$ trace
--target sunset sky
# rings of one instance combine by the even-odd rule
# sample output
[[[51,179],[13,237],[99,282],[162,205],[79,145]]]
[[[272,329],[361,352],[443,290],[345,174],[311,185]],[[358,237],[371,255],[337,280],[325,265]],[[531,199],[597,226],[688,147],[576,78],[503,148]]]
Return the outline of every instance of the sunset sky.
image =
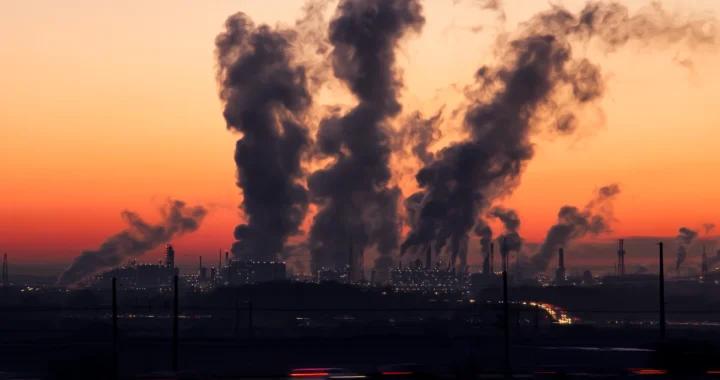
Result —
[[[198,254],[213,254],[233,243],[232,231],[240,219],[241,192],[235,185],[234,145],[237,136],[226,130],[217,93],[213,54],[214,40],[228,16],[241,10],[258,22],[291,24],[299,15],[304,0],[216,0],[205,2],[186,0],[125,1],[117,2],[90,0],[28,0],[0,2],[0,221],[0,252],[8,252],[14,262],[68,261],[83,249],[97,247],[105,238],[125,228],[119,213],[128,208],[153,221],[158,219],[156,208],[168,197],[210,207],[210,213],[198,232],[175,241],[180,262],[194,260]],[[530,241],[541,241],[563,204],[583,206],[598,187],[617,181],[623,190],[615,204],[614,237],[639,236],[674,236],[681,225],[697,229],[705,222],[720,223],[720,208],[716,201],[720,192],[720,70],[720,48],[702,48],[692,51],[680,45],[662,49],[644,49],[634,46],[606,56],[588,47],[587,55],[601,64],[609,86],[604,102],[605,126],[585,128],[579,136],[568,138],[538,136],[537,155],[529,166],[517,191],[501,204],[517,209],[522,219],[521,235]],[[493,36],[494,14],[467,6],[453,6],[452,0],[425,0],[426,23],[422,36],[410,39],[399,54],[406,85],[402,96],[406,114],[418,109],[430,114],[443,104],[452,84],[467,85],[488,55]],[[549,6],[548,1],[506,0],[507,30]],[[720,17],[720,2],[713,0],[664,1],[668,10],[710,12]],[[554,0],[575,12],[585,1]],[[648,2],[637,0],[624,0],[632,11]],[[693,70],[677,63],[676,57],[693,61]],[[487,25],[487,31],[472,33],[472,26]],[[160,257],[156,251],[147,259]]]

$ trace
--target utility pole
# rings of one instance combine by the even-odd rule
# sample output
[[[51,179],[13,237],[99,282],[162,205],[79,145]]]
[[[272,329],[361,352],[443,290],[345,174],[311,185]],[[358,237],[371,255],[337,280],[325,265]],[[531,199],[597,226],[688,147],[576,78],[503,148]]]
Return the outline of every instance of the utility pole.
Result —
[[[251,337],[253,336],[253,305],[252,301],[249,301],[248,304],[248,336]]]
[[[664,274],[663,251],[663,242],[658,242],[659,250],[659,293],[660,315],[660,328],[661,338],[665,339],[666,335],[666,321],[664,287]]]
[[[173,331],[172,354],[172,368],[173,372],[178,372],[178,355],[179,343],[178,339],[179,329],[178,320],[179,304],[178,299],[179,295],[178,282],[178,277],[176,274],[174,277],[174,293],[173,316]]]
[[[510,378],[512,377],[510,361],[510,347],[509,324],[509,315],[508,294],[507,271],[507,263],[505,260],[507,243],[505,239],[503,239],[502,250],[501,252],[503,257],[503,297],[504,323],[505,369],[505,377]]]
[[[118,347],[118,323],[117,294],[117,290],[116,279],[114,276],[112,279],[112,334],[113,356],[113,362],[112,366],[113,370],[112,376],[113,380],[118,378],[118,354],[119,356]]]

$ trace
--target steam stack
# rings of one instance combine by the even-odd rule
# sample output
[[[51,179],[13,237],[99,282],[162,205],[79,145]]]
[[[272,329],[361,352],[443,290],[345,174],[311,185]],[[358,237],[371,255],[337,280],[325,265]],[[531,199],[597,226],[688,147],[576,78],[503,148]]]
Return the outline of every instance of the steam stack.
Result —
[[[565,275],[564,254],[564,249],[560,247],[558,254],[558,268],[556,271],[556,283],[563,283],[565,280]]]
[[[166,247],[165,256],[165,263],[168,268],[172,269],[175,267],[174,258],[174,250],[172,245],[167,243]]]
[[[619,243],[619,247],[617,252],[618,256],[617,275],[620,276],[624,276],[625,274],[625,263],[624,258],[625,260],[624,240],[620,238]]]
[[[425,268],[428,270],[432,269],[431,268],[432,254],[432,250],[431,245],[428,245],[426,249]]]
[[[490,251],[489,270],[490,268],[489,274],[495,273],[494,272],[494,243],[490,243]]]
[[[490,251],[486,251],[488,252],[484,252],[484,255],[482,267],[483,274],[487,276],[491,275],[490,266]]]
[[[2,282],[1,286],[6,287],[10,285],[9,281],[9,277],[8,258],[7,253],[4,254],[2,269]]]
[[[203,283],[207,281],[207,272],[206,268],[203,267],[202,262],[202,256],[200,256],[199,259],[199,282],[201,282]]]
[[[705,245],[703,244],[702,260],[701,269],[701,274],[702,278],[707,278],[708,274],[708,259]]]
[[[348,277],[347,279],[348,283],[353,283],[354,266],[353,259],[353,252],[352,245],[351,243],[349,248],[348,269]]]
[[[229,253],[226,249],[225,254],[225,262],[226,266],[229,265]]]

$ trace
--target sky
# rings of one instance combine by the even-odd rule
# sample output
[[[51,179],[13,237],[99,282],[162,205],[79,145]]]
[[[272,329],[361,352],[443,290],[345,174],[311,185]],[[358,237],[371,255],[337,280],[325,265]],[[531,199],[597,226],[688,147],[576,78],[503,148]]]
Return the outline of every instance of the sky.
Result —
[[[304,0],[215,0],[207,3],[187,0],[126,1],[118,2],[87,0],[0,1],[0,149],[0,252],[8,252],[16,263],[68,261],[83,249],[97,247],[105,238],[125,228],[120,213],[128,208],[152,221],[160,219],[155,209],[169,197],[208,206],[210,211],[199,231],[174,241],[179,262],[194,262],[199,254],[215,255],[218,249],[230,248],[234,226],[240,221],[241,192],[235,185],[234,144],[237,137],[226,129],[218,97],[213,54],[214,40],[229,15],[242,10],[258,23],[291,24],[299,15]],[[583,206],[598,187],[617,181],[624,190],[615,203],[613,233],[605,238],[652,236],[672,238],[681,226],[699,229],[704,222],[720,223],[720,207],[715,203],[720,190],[718,143],[720,132],[720,52],[708,48],[692,51],[679,47],[658,50],[635,47],[607,56],[588,49],[587,54],[600,62],[608,81],[603,126],[585,128],[578,138],[537,137],[537,155],[527,169],[516,192],[501,204],[517,209],[523,222],[520,232],[527,240],[538,242],[555,221],[558,209],[565,204]],[[422,36],[412,38],[399,53],[406,85],[402,95],[406,114],[418,109],[431,113],[442,103],[451,85],[466,85],[488,56],[492,32],[471,33],[472,26],[493,24],[492,14],[447,0],[425,0],[426,25]],[[550,5],[546,1],[506,0],[507,29]],[[666,8],[683,12],[711,12],[720,17],[720,2],[712,0],[664,1]],[[583,1],[553,1],[576,11]],[[693,60],[693,70],[677,63],[676,57]],[[648,3],[640,0],[625,0],[631,10]],[[160,258],[160,250],[149,255],[147,260]]]

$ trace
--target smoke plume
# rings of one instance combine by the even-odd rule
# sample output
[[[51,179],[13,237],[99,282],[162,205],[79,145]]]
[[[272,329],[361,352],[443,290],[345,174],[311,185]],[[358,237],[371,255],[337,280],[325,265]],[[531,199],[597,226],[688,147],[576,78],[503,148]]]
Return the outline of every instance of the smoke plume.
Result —
[[[433,161],[419,170],[416,180],[424,195],[419,218],[401,246],[405,249],[435,241],[436,246],[443,246],[448,238],[454,241],[465,237],[480,216],[496,201],[512,193],[519,184],[524,168],[535,155],[531,138],[534,133],[544,131],[564,135],[572,134],[579,126],[580,117],[585,110],[598,110],[599,102],[605,91],[605,82],[598,66],[588,60],[574,55],[572,43],[585,44],[598,39],[605,52],[611,52],[633,41],[656,45],[684,42],[691,45],[714,43],[715,39],[712,28],[709,34],[704,28],[712,19],[693,19],[685,22],[667,13],[657,5],[631,17],[625,7],[616,3],[591,2],[577,15],[557,6],[532,18],[512,34],[501,34],[495,46],[497,63],[480,67],[475,74],[476,84],[466,91],[467,105],[464,111],[464,128],[470,137],[438,152]],[[572,220],[580,211],[570,208],[561,212],[561,219]],[[547,263],[539,258],[538,267],[545,268]]]
[[[307,85],[305,68],[294,63],[293,44],[297,35],[294,31],[272,28],[266,25],[257,26],[242,12],[227,18],[224,31],[216,39],[217,78],[220,88],[220,98],[224,103],[223,115],[230,130],[242,133],[242,137],[236,142],[235,159],[237,170],[237,186],[243,190],[242,207],[247,223],[236,226],[234,233],[235,241],[231,252],[237,257],[261,260],[274,260],[278,258],[288,237],[298,233],[308,207],[307,191],[302,183],[301,157],[309,142],[309,133],[303,121],[306,112],[312,101]]]
[[[681,227],[677,236],[676,237],[676,242],[678,245],[677,250],[677,254],[676,269],[679,269],[680,265],[684,262],[687,256],[687,252],[689,247],[693,240],[698,236],[698,232],[690,229],[686,227]]]
[[[129,211],[123,211],[122,218],[129,224],[128,228],[105,240],[97,250],[84,250],[63,273],[58,277],[57,284],[61,286],[73,285],[105,269],[119,265],[128,258],[140,256],[168,242],[172,239],[197,230],[208,212],[202,206],[188,207],[183,201],[170,201],[160,210],[163,220],[160,224],[154,225],[147,223],[136,213]]]
[[[307,180],[313,201],[319,208],[310,231],[313,269],[323,266],[337,267],[346,261],[347,242],[351,241],[359,249],[375,245],[379,255],[374,264],[381,274],[392,266],[392,252],[398,245],[400,229],[397,210],[400,188],[388,185],[392,174],[389,165],[392,148],[392,130],[386,122],[402,110],[397,95],[403,84],[395,65],[395,50],[407,32],[420,32],[425,21],[419,0],[342,0],[329,27],[329,39],[332,46],[331,59],[335,77],[344,82],[357,99],[358,105],[344,115],[336,114],[322,121],[316,136],[320,156],[333,158],[333,163],[311,174]]]
[[[715,228],[717,226],[713,223],[705,223],[704,225],[703,223],[703,228],[706,234],[708,234],[712,232]]]
[[[498,206],[491,209],[489,215],[498,219],[503,223],[505,232],[497,238],[499,246],[504,247],[504,252],[501,251],[501,254],[506,254],[510,252],[520,252],[522,246],[523,240],[518,232],[520,225],[520,220],[515,210],[509,209]]]
[[[429,164],[434,159],[434,155],[428,151],[430,145],[443,136],[438,126],[442,121],[443,108],[436,113],[436,114],[429,118],[425,118],[420,112],[413,113],[409,118],[404,127],[404,136],[407,141],[402,146],[408,145],[411,146],[411,152],[422,164]]]
[[[573,240],[589,235],[597,235],[611,232],[610,225],[612,219],[612,202],[620,191],[618,184],[611,185],[600,188],[595,199],[589,202],[582,211],[575,206],[563,206],[558,213],[558,223],[549,229],[538,253],[530,259],[534,272],[543,272],[547,270],[557,247],[566,245]]]

